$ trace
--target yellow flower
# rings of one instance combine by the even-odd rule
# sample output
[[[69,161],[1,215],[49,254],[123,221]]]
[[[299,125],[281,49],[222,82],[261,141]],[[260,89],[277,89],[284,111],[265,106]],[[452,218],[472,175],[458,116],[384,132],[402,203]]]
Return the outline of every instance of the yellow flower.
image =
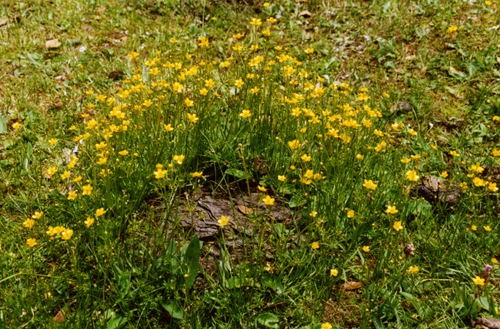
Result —
[[[317,216],[317,212],[315,211],[312,212],[308,214],[312,217],[316,217]]]
[[[244,83],[242,79],[239,79],[235,81],[235,85],[238,89],[239,88],[244,85]]]
[[[88,217],[87,218],[85,222],[84,220],[84,224],[88,227],[90,227],[92,224],[93,226],[94,220],[95,222],[94,218]]]
[[[419,155],[411,155],[411,158],[415,160],[417,160],[421,158],[421,156]]]
[[[483,180],[478,177],[475,177],[473,180],[474,185],[478,187],[485,186],[489,183]]]
[[[408,133],[412,135],[412,136],[416,136],[417,134],[417,132],[412,129],[408,129]]]
[[[314,49],[312,48],[308,48],[305,50],[306,54],[310,54],[314,53]]]
[[[435,150],[437,150],[437,146],[432,144],[431,143],[430,147]]]
[[[86,130],[90,130],[94,128],[96,128],[94,127],[98,125],[96,124],[98,124],[96,120],[93,119],[88,122],[86,127],[85,128]]]
[[[500,150],[494,149],[492,151],[492,155],[495,156],[500,156]]]
[[[182,164],[185,158],[185,156],[183,155],[174,155],[173,160],[179,164],[179,165]]]
[[[266,205],[273,205],[275,200],[276,199],[272,198],[268,195],[262,200]]]
[[[368,253],[369,251],[370,253],[370,248],[367,246],[363,246],[362,249],[363,251]]]
[[[471,230],[476,231],[477,230],[477,226],[476,225],[472,225],[471,228]]]
[[[57,174],[57,170],[56,167],[50,167],[48,170],[48,171],[49,176],[53,176],[56,172]]]
[[[93,188],[89,183],[88,185],[84,185],[83,188],[83,195],[91,195]]]
[[[55,145],[56,144],[58,140],[54,138],[53,138],[49,140],[49,144],[51,145]]]
[[[411,160],[410,158],[404,158],[400,160],[401,162],[406,164],[412,161]]]
[[[286,176],[282,175],[278,175],[278,179],[279,181],[284,182],[286,180]]]
[[[484,286],[485,284],[485,279],[482,278],[478,276],[477,276],[471,280],[477,285],[480,286]]]
[[[185,103],[187,107],[191,107],[194,106],[194,102],[188,98],[186,98],[185,101]]]
[[[458,27],[453,25],[454,26],[450,26],[447,30],[448,33],[452,33],[458,30]]]
[[[266,188],[259,185],[258,184],[258,189],[262,192],[267,192],[267,189]]]
[[[30,229],[35,225],[35,221],[31,219],[28,218],[23,224],[23,226],[29,229]]]
[[[299,140],[296,139],[296,140],[289,141],[288,144],[291,149],[295,149],[299,148],[301,144]]]
[[[498,260],[496,258],[492,258],[491,261],[491,263],[496,264],[498,263]]]
[[[28,238],[26,244],[30,247],[35,247],[33,246],[37,245],[36,239],[34,238],[30,238],[29,240]]]
[[[205,88],[204,88],[199,91],[200,95],[205,96],[207,95],[209,91]]]
[[[308,154],[305,154],[301,156],[301,158],[304,162],[308,162],[312,160],[312,157],[307,155]]]
[[[492,191],[492,192],[496,192],[500,189],[498,188],[496,183],[492,183],[490,182],[488,186],[488,189]]]
[[[191,175],[193,178],[197,178],[202,176],[203,174],[203,172],[193,172],[195,173],[191,173]]]
[[[128,55],[126,56],[130,59],[134,59],[138,57],[139,55],[139,53],[137,53],[133,51]]]
[[[353,218],[355,215],[355,214],[354,210],[349,210],[347,214],[348,219],[349,218]]]
[[[68,200],[72,200],[76,199],[77,195],[77,191],[72,191],[68,193],[68,198],[67,198]]]
[[[158,170],[154,172],[154,175],[156,179],[159,179],[164,178],[167,173],[167,170],[163,170],[159,169]]]
[[[447,171],[443,171],[441,174],[441,177],[446,178],[448,177],[448,175]]]
[[[416,173],[415,170],[410,170],[412,171],[408,171],[406,174],[407,179],[411,181],[415,181],[414,182],[418,181],[419,177]]]
[[[255,87],[251,89],[251,93],[253,94],[257,93],[260,89],[256,86]]]
[[[393,228],[397,231],[399,231],[403,229],[403,226],[401,225],[401,221],[397,221],[393,224]]]
[[[76,183],[82,180],[84,178],[81,176],[79,176],[74,179],[73,180],[74,183]]]
[[[34,219],[40,219],[42,217],[43,213],[43,211],[41,212],[35,212],[34,216],[33,214],[32,217]]]
[[[398,209],[397,211],[396,206],[392,206],[388,205],[388,207],[386,211],[387,214],[394,214],[398,213]]]
[[[266,20],[266,21],[270,23],[271,24],[275,23],[279,20],[275,19],[277,18],[271,17]],[[275,49],[277,48],[279,47],[275,47]]]
[[[319,249],[319,243],[317,242],[313,242],[311,247],[314,249]]]
[[[384,97],[389,98],[390,96],[388,93],[384,92],[383,95]]]
[[[362,160],[364,159],[364,155],[358,154],[356,156],[357,159]]]
[[[483,226],[484,230],[489,232],[489,231],[493,230],[488,226]]]
[[[406,270],[410,273],[415,274],[419,271],[419,267],[417,266],[410,266],[408,270]]]
[[[174,130],[174,128],[170,125],[172,124],[165,125],[165,124],[163,125],[165,130],[168,132],[170,132]]]
[[[449,151],[450,155],[451,155],[455,157],[461,156],[455,151],[451,151],[450,153]]]
[[[333,326],[329,323],[327,322],[322,324],[321,325],[321,329],[331,329],[332,327]]]
[[[19,129],[21,126],[22,125],[18,122],[17,122],[13,124],[12,123],[12,128],[15,129]]]
[[[243,110],[242,113],[241,112],[239,116],[243,118],[244,119],[245,119],[251,116],[251,114],[249,110]]]
[[[99,150],[104,148],[108,145],[103,141],[98,144],[95,144],[96,149]]]
[[[64,240],[68,240],[72,237],[73,233],[73,230],[69,229],[66,230],[62,232],[61,233],[61,239]]]
[[[124,156],[128,154],[129,152],[127,150],[123,150],[123,151],[118,152],[118,154]]]
[[[221,217],[218,221],[219,225],[222,227],[227,225],[229,220],[229,217],[225,216],[221,216]]]
[[[107,162],[107,158],[105,157],[101,157],[97,162],[97,164],[101,165],[106,163]]]
[[[97,209],[95,215],[96,218],[101,216],[107,212],[103,209],[105,208],[99,208],[101,209]]]
[[[188,113],[187,116],[189,121],[193,122],[191,123],[195,123],[200,119],[194,114],[192,114]]]
[[[338,274],[338,270],[336,269],[331,269],[330,272],[331,275],[336,277]]]
[[[253,18],[251,22],[249,23],[254,26],[258,26],[262,24],[262,23],[261,19]]]
[[[270,6],[271,5],[267,2],[263,4],[263,8],[264,6],[266,8]]]
[[[377,136],[382,137],[384,136],[383,132],[380,131],[376,129],[372,132]]]
[[[366,180],[365,178],[363,185],[365,188],[375,190],[377,188],[377,184],[376,184],[371,180]]]

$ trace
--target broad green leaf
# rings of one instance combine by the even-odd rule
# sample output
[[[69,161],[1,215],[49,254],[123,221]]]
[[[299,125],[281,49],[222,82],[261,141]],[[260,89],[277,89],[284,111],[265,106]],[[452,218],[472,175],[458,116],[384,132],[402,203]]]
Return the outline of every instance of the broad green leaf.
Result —
[[[178,319],[182,319],[183,317],[183,310],[180,304],[175,300],[168,300],[165,302],[161,302],[161,304],[169,313],[172,317]]]
[[[264,273],[262,276],[261,281],[263,286],[265,286],[269,287],[275,292],[278,294],[282,294],[284,289],[282,284],[278,277],[277,277],[272,274],[268,273]]]
[[[110,319],[107,324],[107,329],[116,329],[120,328],[127,322],[127,318],[126,317],[124,318],[118,315],[116,315]]]
[[[197,235],[194,235],[186,250],[184,261],[188,266],[189,271],[187,281],[187,289],[190,289],[194,283],[197,275],[199,267],[200,251],[201,248],[199,239]]]
[[[271,313],[262,313],[257,317],[257,321],[262,325],[269,328],[278,328],[278,324],[279,320],[277,316]]]
[[[245,173],[246,172],[236,169],[227,169],[225,172],[225,174],[231,175],[242,179],[250,179],[253,177],[252,173],[248,173],[248,177]]]

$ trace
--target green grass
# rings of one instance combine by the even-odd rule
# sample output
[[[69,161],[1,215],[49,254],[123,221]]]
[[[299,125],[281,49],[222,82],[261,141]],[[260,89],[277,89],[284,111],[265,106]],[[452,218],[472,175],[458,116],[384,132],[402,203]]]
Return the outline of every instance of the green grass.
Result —
[[[468,328],[479,317],[499,317],[498,265],[491,262],[500,257],[499,218],[499,155],[500,3],[479,1],[276,1],[265,7],[263,2],[169,0],[3,1],[0,5],[0,51],[0,301],[1,327],[156,328],[330,328]],[[459,203],[451,207],[416,197],[410,191],[428,175],[462,186]],[[227,205],[222,215],[230,218],[228,226],[214,225],[216,234],[198,237],[194,225],[204,220],[199,195]],[[61,46],[47,50],[46,40],[59,39]],[[474,284],[473,277],[489,277],[485,286]],[[347,281],[361,285],[356,289],[345,289]],[[251,26],[252,18],[262,19],[262,25]],[[486,263],[493,266],[489,276],[484,274]],[[484,165],[490,166],[489,173],[479,173]],[[252,194],[251,203],[238,201]],[[270,17],[279,18],[274,24],[265,21]],[[65,320],[54,323],[56,313]],[[389,206],[397,208],[397,213],[388,213]]]

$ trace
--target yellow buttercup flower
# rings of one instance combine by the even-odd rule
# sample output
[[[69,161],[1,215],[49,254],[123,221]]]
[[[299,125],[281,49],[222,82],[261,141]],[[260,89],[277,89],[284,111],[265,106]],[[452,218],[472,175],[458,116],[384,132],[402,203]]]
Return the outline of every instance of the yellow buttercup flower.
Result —
[[[221,216],[221,217],[218,221],[219,225],[222,227],[227,225],[229,220],[229,217],[225,216]]]
[[[159,179],[164,178],[167,173],[167,170],[163,170],[159,169],[158,170],[154,172],[154,175],[156,179]]]
[[[93,226],[94,220],[95,222],[94,218],[88,217],[87,218],[85,222],[84,220],[84,224],[88,227],[90,227],[92,224]]]
[[[354,210],[349,210],[347,213],[347,217],[349,218],[353,218],[355,215],[355,214]]]
[[[476,231],[477,230],[477,226],[476,225],[472,225],[471,228],[472,231]]]
[[[393,228],[397,231],[399,231],[403,229],[403,226],[401,225],[401,221],[397,221],[393,224]]]
[[[308,154],[305,154],[301,156],[301,158],[304,162],[308,162],[312,160],[312,157],[307,155]]]
[[[267,189],[266,188],[259,185],[258,188],[261,192],[267,192]]]
[[[370,253],[370,248],[367,246],[363,246],[362,249],[363,251],[368,253],[369,251]]]
[[[93,188],[90,184],[86,185],[85,185],[81,188],[83,188],[83,195],[91,195]]]
[[[189,121],[193,122],[191,123],[195,123],[200,119],[194,114],[192,114],[188,113],[187,116]]]
[[[16,123],[12,124],[12,128],[15,129],[19,129],[21,126],[22,125],[18,122],[14,122]]]
[[[493,230],[488,226],[483,226],[484,230],[489,232],[489,231]]]
[[[406,270],[410,273],[415,274],[419,271],[419,267],[417,266],[410,266],[408,270]]]
[[[317,242],[313,242],[311,246],[313,249],[319,249],[319,243]]]
[[[335,277],[338,275],[338,270],[336,269],[331,269],[330,272],[331,275]]]
[[[99,208],[101,209],[97,209],[95,215],[96,218],[101,216],[107,212],[103,209],[105,208]]]
[[[33,246],[37,245],[36,239],[34,238],[29,238],[31,239],[27,239],[26,244],[30,247],[35,247]]]
[[[30,229],[35,225],[35,221],[29,218],[23,223],[23,226],[29,229]]]
[[[179,165],[182,164],[185,158],[185,156],[183,155],[174,155],[173,160],[179,164]]]
[[[377,184],[376,184],[371,180],[366,180],[365,178],[363,185],[365,188],[375,190],[377,188]]]
[[[278,179],[279,181],[284,182],[286,180],[286,176],[282,175],[278,175]]]
[[[49,140],[49,144],[51,145],[55,145],[56,144],[58,140],[54,138],[53,138]]]
[[[475,283],[473,284],[475,284],[479,286],[484,286],[485,284],[485,279],[482,278],[478,276],[476,276],[476,277],[471,280]]]
[[[388,205],[388,207],[386,211],[387,214],[395,214],[399,212],[396,207],[397,206],[392,206]]]
[[[197,178],[202,176],[203,174],[203,172],[193,172],[195,173],[191,173],[191,175],[193,178]]]
[[[327,322],[322,324],[321,325],[321,329],[331,329],[332,327],[333,326],[329,323]]]
[[[406,174],[407,179],[411,181],[415,181],[414,182],[418,181],[419,177],[416,173],[415,169],[410,171],[409,170]]]
[[[241,112],[239,116],[243,118],[244,119],[246,119],[250,117],[251,115],[251,114],[249,110],[243,110],[242,113]]]
[[[34,216],[33,214],[32,217],[34,219],[40,219],[43,215],[43,211],[41,212],[35,212]]]
[[[276,199],[272,198],[268,195],[262,200],[266,205],[273,205],[275,200]]]
[[[261,19],[253,18],[251,22],[249,23],[254,26],[258,26],[262,25],[262,23]]]

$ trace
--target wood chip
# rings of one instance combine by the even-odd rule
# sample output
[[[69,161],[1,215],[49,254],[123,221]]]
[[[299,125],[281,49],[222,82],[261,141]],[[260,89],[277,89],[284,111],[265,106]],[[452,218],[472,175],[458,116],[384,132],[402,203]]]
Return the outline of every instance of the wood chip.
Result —
[[[61,309],[56,315],[53,319],[54,322],[58,322],[62,323],[65,322],[65,316],[64,318],[65,313],[64,309]]]
[[[249,214],[253,214],[253,210],[254,209],[250,208],[240,205],[238,205],[238,209],[244,214],[248,215]]]
[[[362,283],[361,282],[357,282],[351,281],[352,282],[348,282],[344,283],[343,288],[346,290],[353,290],[358,289],[362,287]]]
[[[53,48],[57,48],[62,45],[61,44],[58,39],[54,39],[46,41],[46,48],[50,49]]]

